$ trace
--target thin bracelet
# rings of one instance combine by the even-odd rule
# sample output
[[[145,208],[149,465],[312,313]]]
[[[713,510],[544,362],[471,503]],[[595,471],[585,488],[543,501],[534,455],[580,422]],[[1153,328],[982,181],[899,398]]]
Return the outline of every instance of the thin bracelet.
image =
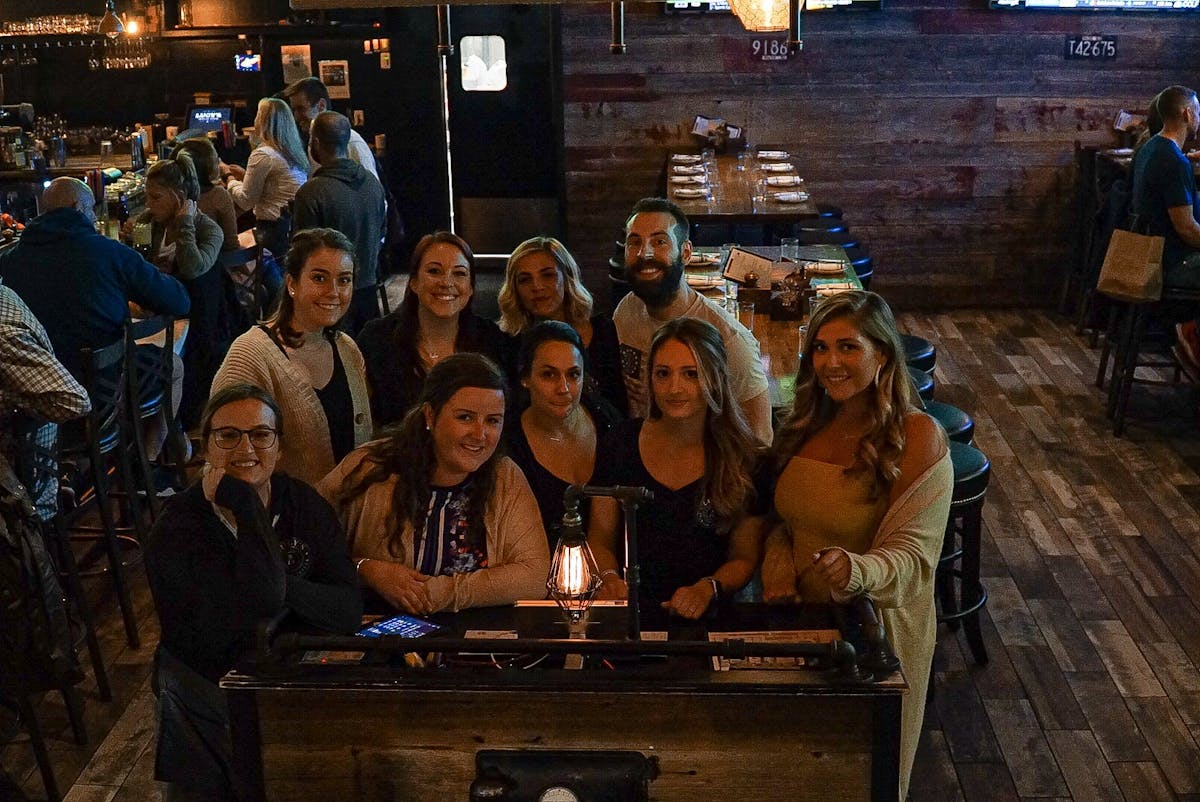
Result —
[[[721,594],[721,587],[719,581],[714,577],[710,576],[704,578],[712,585],[713,595],[711,603],[716,603],[719,601]]]
[[[364,563],[368,562],[372,558],[360,558],[356,563],[356,574],[361,574],[361,569]]]
[[[601,572],[600,577],[602,582],[609,574],[615,576],[620,579],[619,573],[614,569],[605,569],[605,570]]]

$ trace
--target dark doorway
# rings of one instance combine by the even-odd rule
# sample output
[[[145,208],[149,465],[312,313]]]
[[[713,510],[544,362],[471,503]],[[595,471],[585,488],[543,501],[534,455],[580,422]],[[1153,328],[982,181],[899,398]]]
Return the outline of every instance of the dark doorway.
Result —
[[[558,236],[561,232],[561,184],[562,117],[559,99],[558,8],[554,5],[454,6],[449,13],[455,54],[447,59],[446,72],[451,162],[456,229],[479,254],[506,254],[524,239],[539,234]],[[471,86],[489,85],[493,86],[504,85],[498,90],[471,90]]]

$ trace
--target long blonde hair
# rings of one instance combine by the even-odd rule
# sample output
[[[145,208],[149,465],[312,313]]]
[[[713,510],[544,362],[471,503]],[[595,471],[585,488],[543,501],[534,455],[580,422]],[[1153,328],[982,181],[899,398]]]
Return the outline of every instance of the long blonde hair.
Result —
[[[282,100],[275,98],[264,98],[259,101],[255,122],[256,132],[261,141],[278,151],[290,166],[308,172],[310,165],[300,138],[299,132],[289,106]]]
[[[726,350],[719,331],[708,322],[696,318],[682,317],[668,321],[656,331],[650,344],[648,361],[652,375],[657,352],[666,341],[675,340],[686,346],[696,360],[702,395],[707,407],[704,429],[705,485],[701,497],[709,499],[718,517],[720,531],[728,531],[745,512],[754,496],[752,477],[757,457],[757,443],[729,384]],[[651,389],[650,396],[649,419],[662,418],[662,412]]]
[[[850,320],[878,351],[882,362],[875,385],[871,390],[871,424],[857,445],[855,461],[847,471],[870,471],[874,476],[873,494],[876,498],[891,487],[900,474],[899,462],[905,446],[904,420],[916,406],[916,395],[903,358],[904,351],[891,309],[881,296],[871,292],[854,291],[837,294],[823,301],[811,318],[802,348],[802,356],[795,382],[795,396],[792,411],[776,435],[772,449],[773,465],[777,475],[799,451],[805,442],[828,424],[836,412],[836,403],[830,399],[816,376],[813,364],[812,343],[827,322],[843,318]]]
[[[506,265],[505,278],[497,298],[501,314],[499,325],[502,330],[511,335],[516,335],[536,321],[521,305],[516,291],[517,265],[521,259],[533,253],[544,252],[551,256],[563,278],[564,291],[563,304],[564,321],[580,332],[587,325],[593,308],[593,298],[582,282],[579,267],[570,253],[560,241],[552,237],[533,237],[521,243],[511,254]]]

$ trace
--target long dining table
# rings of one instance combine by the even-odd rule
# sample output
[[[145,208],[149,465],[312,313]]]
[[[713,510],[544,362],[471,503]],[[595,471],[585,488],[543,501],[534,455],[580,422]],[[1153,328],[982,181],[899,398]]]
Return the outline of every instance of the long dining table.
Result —
[[[706,167],[702,158],[691,154],[673,154],[667,157],[667,183],[669,197],[681,207],[691,222],[701,224],[773,224],[793,222],[818,217],[820,212],[809,194],[795,161],[795,155],[783,150],[769,151],[749,151],[741,162],[735,154],[715,156],[712,166]],[[764,180],[770,180],[759,200],[755,202],[755,184]],[[765,153],[778,158],[758,158],[758,153]],[[697,172],[697,168],[705,168],[703,173]]]

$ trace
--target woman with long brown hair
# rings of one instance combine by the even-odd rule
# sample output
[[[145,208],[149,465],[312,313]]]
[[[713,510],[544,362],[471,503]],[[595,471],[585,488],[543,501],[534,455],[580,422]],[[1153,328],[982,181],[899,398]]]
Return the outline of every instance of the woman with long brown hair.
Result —
[[[798,371],[793,411],[775,438],[772,454],[775,475],[774,506],[780,522],[768,535],[763,570],[764,597],[769,601],[844,602],[860,594],[868,594],[879,607],[908,681],[902,720],[900,799],[904,799],[921,726],[935,635],[933,584],[953,488],[953,472],[944,435],[936,423],[917,408],[893,314],[882,297],[870,292],[846,292],[823,301],[811,318]]]
[[[509,338],[492,321],[477,317],[470,308],[476,281],[474,253],[464,239],[450,232],[441,231],[421,237],[411,256],[408,282],[401,305],[387,316],[367,322],[356,339],[366,362],[374,416],[377,425],[384,426],[401,420],[416,402],[428,372],[441,360],[455,353],[470,352],[481,353],[506,369],[509,361]]]
[[[549,551],[536,502],[520,468],[497,451],[504,422],[506,379],[498,367],[480,354],[466,353],[447,356],[432,368],[417,403],[385,437],[354,451],[317,488],[338,510],[361,580],[392,605],[414,614],[514,603],[518,599],[543,599],[549,566]]]
[[[284,444],[279,467],[294,477],[316,484],[347,454],[370,438],[373,429],[362,356],[352,339],[336,327],[349,307],[354,277],[354,248],[344,235],[332,229],[309,229],[296,233],[286,260],[285,283],[275,316],[237,337],[213,381],[212,392],[231,384],[249,383],[267,390],[278,400],[291,435]]]
[[[641,595],[647,606],[659,605],[685,618],[696,619],[723,596],[745,586],[758,565],[761,553],[761,522],[753,479],[757,460],[755,440],[729,386],[724,343],[717,329],[705,321],[684,317],[667,322],[654,334],[649,351],[650,410],[647,419],[623,421],[613,428],[602,447],[605,458],[592,479],[596,485],[642,485],[654,492],[654,500],[638,508],[638,561],[641,571]],[[615,570],[621,562],[618,536],[619,514],[613,499],[594,498],[588,538],[604,576],[603,598],[624,598],[627,587]]]

